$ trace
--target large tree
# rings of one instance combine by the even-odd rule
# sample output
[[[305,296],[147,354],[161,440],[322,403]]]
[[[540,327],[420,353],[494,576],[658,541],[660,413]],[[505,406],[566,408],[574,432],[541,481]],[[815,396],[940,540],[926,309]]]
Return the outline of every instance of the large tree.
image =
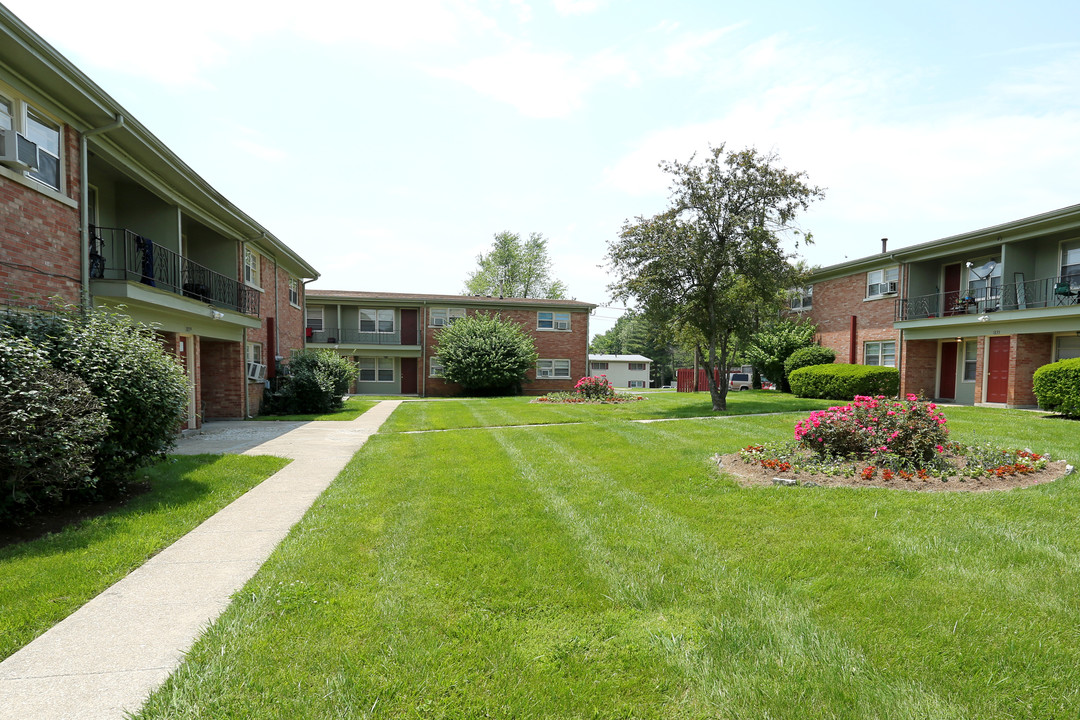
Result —
[[[617,300],[633,298],[648,308],[663,308],[679,336],[690,340],[707,360],[709,388],[714,411],[726,410],[727,375],[736,339],[748,337],[761,306],[774,306],[785,290],[798,284],[798,272],[781,242],[788,234],[810,240],[796,225],[797,215],[824,194],[820,188],[807,184],[805,172],[792,173],[779,166],[777,156],[750,148],[728,153],[723,145],[712,149],[699,161],[661,163],[660,168],[672,176],[670,209],[651,217],[638,217],[624,224],[619,239],[609,243],[609,263],[615,279],[609,288]],[[715,383],[714,370],[722,380]]]
[[[478,268],[470,274],[465,287],[466,294],[487,296],[559,299],[564,298],[567,289],[564,283],[551,277],[551,262],[547,253],[547,240],[539,233],[532,233],[523,241],[518,233],[504,231],[494,235],[494,243],[489,253],[477,256]]]

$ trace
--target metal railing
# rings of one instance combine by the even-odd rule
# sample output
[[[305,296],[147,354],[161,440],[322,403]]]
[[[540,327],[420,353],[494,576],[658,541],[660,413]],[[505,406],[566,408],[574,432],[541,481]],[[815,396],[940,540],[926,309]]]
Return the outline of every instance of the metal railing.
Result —
[[[94,279],[112,279],[138,282],[213,305],[219,306],[257,317],[260,310],[260,293],[238,281],[192,261],[125,228],[108,228],[91,226],[90,276]]]
[[[308,329],[307,342],[312,343],[342,344],[355,345],[420,345],[420,333],[419,328],[414,336],[402,337],[402,331],[398,328],[391,332],[365,332],[352,328],[330,328],[321,330]]]
[[[995,286],[954,291],[897,299],[895,309],[895,321],[901,321],[956,316],[970,314],[980,315],[994,312],[1046,308],[1077,305],[1080,300],[1080,276],[1072,275],[1065,277],[1054,277]]]

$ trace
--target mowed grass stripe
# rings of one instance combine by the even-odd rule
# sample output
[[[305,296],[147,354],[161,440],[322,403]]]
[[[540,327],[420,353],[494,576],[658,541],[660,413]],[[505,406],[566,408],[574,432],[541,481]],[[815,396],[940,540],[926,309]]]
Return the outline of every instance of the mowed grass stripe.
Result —
[[[659,612],[668,620],[656,635],[660,645],[691,682],[704,705],[734,716],[763,711],[781,712],[791,707],[792,689],[797,687],[807,716],[893,706],[897,717],[965,718],[967,714],[908,679],[887,677],[870,666],[861,652],[815,622],[795,599],[763,583],[748,570],[733,570],[710,551],[710,541],[679,518],[619,483],[617,479],[594,464],[592,453],[575,452],[560,442],[558,453],[543,453],[553,443],[539,434],[499,432],[498,437],[538,491],[561,516],[590,557],[590,566],[606,568],[612,595],[640,610]],[[609,452],[616,437],[598,432],[594,438],[604,438]],[[631,452],[635,446],[627,443],[622,450]]]

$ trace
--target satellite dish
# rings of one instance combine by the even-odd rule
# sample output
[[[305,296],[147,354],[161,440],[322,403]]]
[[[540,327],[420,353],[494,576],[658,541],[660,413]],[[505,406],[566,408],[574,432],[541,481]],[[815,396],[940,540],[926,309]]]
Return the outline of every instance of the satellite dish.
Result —
[[[973,267],[971,262],[966,263],[968,268],[981,279],[987,278],[997,266],[998,262],[994,260],[990,260],[978,267]]]

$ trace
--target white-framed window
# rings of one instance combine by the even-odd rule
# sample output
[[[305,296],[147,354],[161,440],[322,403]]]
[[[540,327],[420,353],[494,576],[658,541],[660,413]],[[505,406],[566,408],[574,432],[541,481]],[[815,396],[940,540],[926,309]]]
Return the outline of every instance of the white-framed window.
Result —
[[[311,330],[320,332],[324,330],[324,306],[308,306],[306,312],[307,313],[306,328]]]
[[[1074,335],[1070,336],[1060,336],[1056,338],[1055,347],[1055,361],[1076,358],[1080,358],[1080,337]]]
[[[24,146],[19,151],[19,158],[28,164],[33,163],[33,168],[23,171],[24,175],[56,191],[62,191],[62,156],[61,151],[63,134],[62,125],[32,105],[14,95],[5,91],[0,96],[0,128],[20,133],[26,139],[17,141]]]
[[[962,379],[963,382],[974,382],[976,378],[977,356],[977,346],[978,344],[976,340],[969,340],[964,342],[964,347]]]
[[[878,366],[895,367],[895,341],[882,341],[880,342],[868,342],[864,344],[864,364]]]
[[[362,309],[359,309],[359,330],[363,333],[393,333],[395,328],[395,318],[393,309]]]
[[[359,371],[358,380],[362,382],[394,382],[394,362],[393,358],[383,358],[361,357],[356,360]]]
[[[591,371],[594,372],[599,370],[603,370],[605,371],[609,369],[609,362],[591,362]]]
[[[1080,240],[1064,243],[1061,250],[1061,270],[1060,274],[1062,282],[1068,282],[1072,291],[1080,287]]]
[[[300,302],[299,279],[290,277],[288,283],[289,297],[289,301],[292,306],[299,308],[300,306]]]
[[[894,294],[898,292],[899,267],[893,267],[867,272],[867,287],[866,298],[879,297],[888,294]]]
[[[645,388],[645,380],[628,380],[628,388]]]
[[[466,316],[466,310],[463,308],[431,308],[429,315],[429,325],[432,327],[443,327],[452,323]]]
[[[979,261],[973,262],[971,267],[967,268],[968,282],[968,296],[976,301],[984,301],[999,298],[1001,294],[1002,280],[1002,265],[999,258],[984,258]],[[988,267],[992,261],[992,266]]]
[[[813,285],[802,288],[797,288],[793,290],[790,302],[790,308],[795,311],[806,311],[812,309],[812,305]]]
[[[537,328],[540,330],[555,330],[570,331],[570,313],[564,312],[538,311],[538,317]]]
[[[429,360],[429,376],[438,378],[443,376],[444,372],[444,367],[438,356],[432,356]]]
[[[246,370],[247,378],[252,381],[260,381],[265,379],[266,375],[266,367],[263,361],[263,348],[261,343],[249,342],[246,345]]]
[[[646,371],[646,363],[634,362],[630,362],[628,365],[628,371]]]
[[[262,363],[262,343],[248,342],[246,346],[246,360],[250,363]]]
[[[541,359],[537,361],[537,378],[556,378],[558,379],[570,377],[570,360],[566,359]]]
[[[247,285],[261,289],[260,280],[260,257],[258,253],[246,247],[244,249],[244,281]]]

